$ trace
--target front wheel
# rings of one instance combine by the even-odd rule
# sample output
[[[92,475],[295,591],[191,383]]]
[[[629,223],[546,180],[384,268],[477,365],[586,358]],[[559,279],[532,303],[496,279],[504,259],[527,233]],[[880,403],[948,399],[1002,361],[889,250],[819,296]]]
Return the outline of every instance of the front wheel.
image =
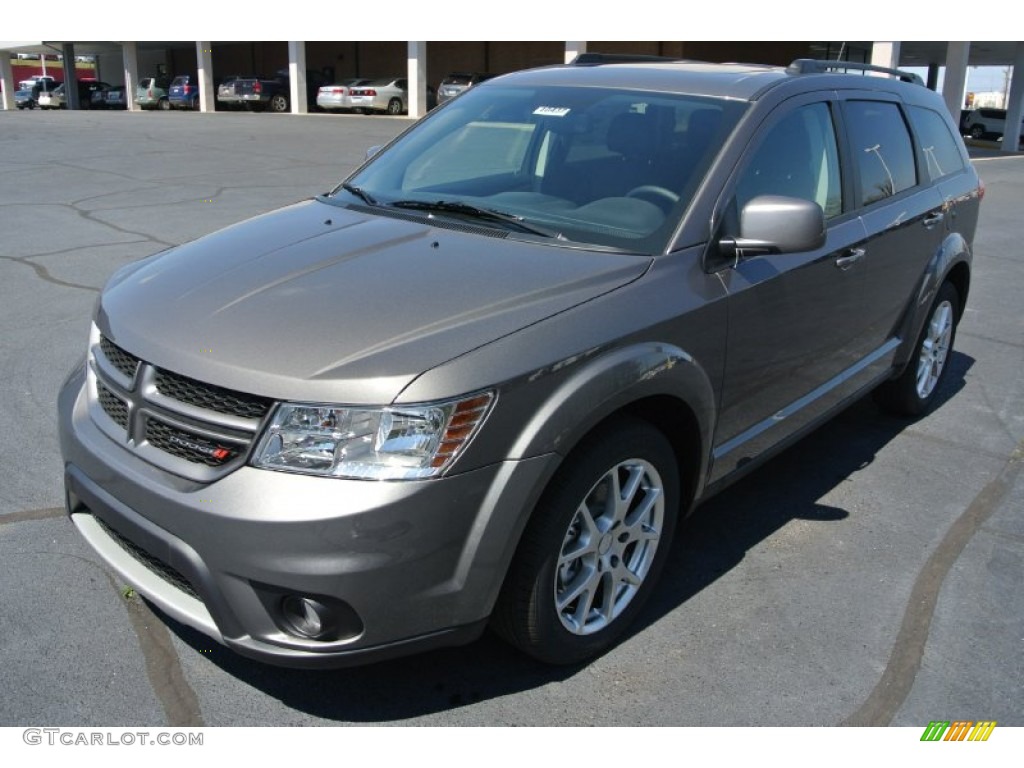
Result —
[[[646,422],[625,418],[616,420],[588,439],[567,459],[538,504],[525,531],[504,584],[492,620],[497,632],[524,652],[546,663],[571,665],[604,653],[620,639],[650,594],[667,558],[679,508],[679,474],[673,449],[663,434]]]
[[[897,378],[883,384],[875,392],[875,399],[881,407],[897,415],[914,417],[924,414],[933,404],[940,386],[948,370],[948,359],[952,352],[959,313],[960,299],[956,288],[947,281],[940,288],[929,311],[928,320],[920,333],[910,361],[902,374]]]
[[[974,124],[970,129],[970,137],[973,139],[981,139],[985,136],[985,131],[983,126],[979,124]]]

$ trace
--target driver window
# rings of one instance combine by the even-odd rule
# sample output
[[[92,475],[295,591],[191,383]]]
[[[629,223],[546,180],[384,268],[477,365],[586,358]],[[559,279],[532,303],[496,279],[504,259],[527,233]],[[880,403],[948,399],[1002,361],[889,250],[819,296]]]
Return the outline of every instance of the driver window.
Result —
[[[831,113],[826,103],[816,103],[796,109],[771,128],[740,178],[736,192],[736,211],[752,199],[760,195],[780,195],[814,201],[823,209],[826,219],[832,218],[842,213],[842,197],[838,151]]]

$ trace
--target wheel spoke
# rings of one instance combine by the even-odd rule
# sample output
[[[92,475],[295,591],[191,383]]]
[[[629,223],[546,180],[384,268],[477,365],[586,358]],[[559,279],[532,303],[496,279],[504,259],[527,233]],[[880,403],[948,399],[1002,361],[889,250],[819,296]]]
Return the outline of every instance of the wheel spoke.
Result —
[[[599,580],[600,575],[596,568],[588,568],[580,573],[571,585],[566,585],[566,592],[556,594],[556,606],[560,612],[566,609],[572,602],[586,593],[591,593],[586,602],[592,601],[592,594]]]

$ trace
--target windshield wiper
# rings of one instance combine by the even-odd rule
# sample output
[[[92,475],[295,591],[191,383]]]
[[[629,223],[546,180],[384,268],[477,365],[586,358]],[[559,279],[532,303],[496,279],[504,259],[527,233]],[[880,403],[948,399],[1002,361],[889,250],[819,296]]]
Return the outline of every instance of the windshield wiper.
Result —
[[[371,195],[363,189],[348,182],[344,182],[341,186],[342,189],[354,195],[362,200],[367,204],[371,206],[378,206],[379,202]]]
[[[392,207],[430,212],[449,213],[471,217],[481,220],[501,223],[513,226],[521,231],[550,238],[565,239],[561,233],[536,227],[525,223],[523,217],[492,209],[479,207],[465,202],[439,200],[435,201],[405,200],[399,200],[387,204]]]

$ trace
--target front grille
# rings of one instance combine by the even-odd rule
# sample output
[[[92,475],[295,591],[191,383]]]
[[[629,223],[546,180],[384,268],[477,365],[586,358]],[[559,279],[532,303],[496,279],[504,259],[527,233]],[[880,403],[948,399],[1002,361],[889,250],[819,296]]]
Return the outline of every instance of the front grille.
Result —
[[[156,575],[181,591],[198,600],[203,600],[188,580],[179,572],[169,565],[138,546],[108,526],[100,518],[94,517],[106,533],[130,555],[137,561]]]
[[[98,399],[102,408],[112,420],[124,429],[128,428],[128,406],[122,399],[117,396],[101,382],[97,382]]]
[[[133,379],[138,367],[139,359],[119,347],[105,337],[101,337],[100,342],[100,347],[104,355],[110,363],[129,379]]]
[[[125,351],[100,334],[94,350],[96,364],[89,366],[89,374],[95,385],[95,400],[91,404],[97,425],[110,437],[148,462],[180,476],[202,483],[212,482],[241,466],[274,400],[209,384],[158,367]]]
[[[211,441],[203,436],[177,428],[166,423],[153,419],[147,419],[145,438],[150,444],[168,453],[193,463],[201,463],[211,467],[221,467],[237,455],[237,450]]]
[[[220,413],[248,418],[262,418],[270,408],[271,400],[203,383],[184,376],[163,370],[157,370],[155,379],[157,391],[162,395],[196,407],[202,408]]]

